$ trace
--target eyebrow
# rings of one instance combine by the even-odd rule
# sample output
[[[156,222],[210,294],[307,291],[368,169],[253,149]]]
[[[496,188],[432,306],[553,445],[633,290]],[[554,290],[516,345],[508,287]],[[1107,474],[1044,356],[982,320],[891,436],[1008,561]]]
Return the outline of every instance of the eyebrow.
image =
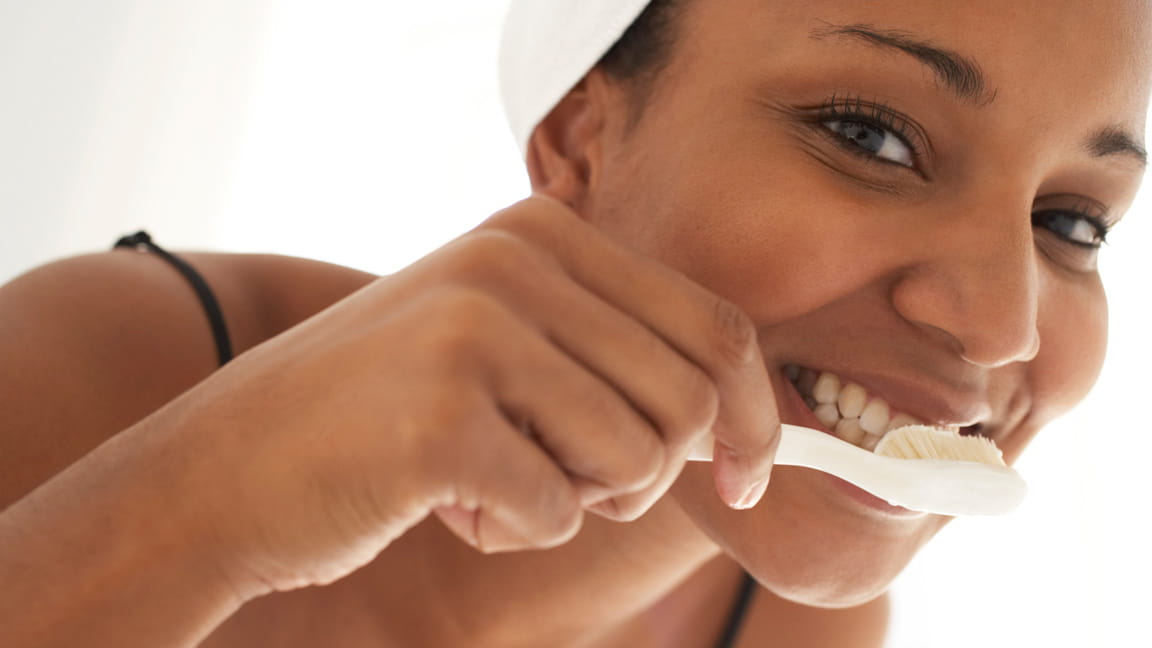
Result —
[[[1098,131],[1088,138],[1087,148],[1092,155],[1099,158],[1114,156],[1124,156],[1137,162],[1142,168],[1147,166],[1148,156],[1146,149],[1138,143],[1136,139],[1123,129],[1117,126],[1109,126]]]
[[[905,31],[880,29],[866,24],[838,25],[826,23],[810,32],[813,38],[822,39],[835,36],[851,38],[879,47],[899,51],[909,55],[931,68],[939,81],[960,100],[979,106],[987,106],[996,99],[996,90],[988,90],[985,76],[980,66],[973,60],[948,49],[940,48]],[[1098,158],[1122,156],[1137,162],[1142,168],[1148,165],[1148,151],[1131,135],[1121,127],[1110,126],[1101,129],[1089,137],[1086,143],[1087,152]]]
[[[830,23],[811,32],[813,38],[822,39],[834,36],[853,38],[878,47],[892,49],[909,55],[931,68],[940,82],[962,101],[981,106],[989,105],[995,100],[996,92],[987,90],[985,76],[979,65],[972,60],[955,52],[935,46],[925,41],[915,39],[910,33],[894,30],[882,30],[866,24],[836,25]]]

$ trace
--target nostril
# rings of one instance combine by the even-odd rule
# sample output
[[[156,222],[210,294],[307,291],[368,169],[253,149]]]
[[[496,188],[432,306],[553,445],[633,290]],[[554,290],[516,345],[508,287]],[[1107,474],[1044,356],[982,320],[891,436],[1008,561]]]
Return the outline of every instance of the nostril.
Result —
[[[959,433],[963,436],[980,436],[984,427],[982,423],[977,423],[967,426],[963,426],[959,429]]]

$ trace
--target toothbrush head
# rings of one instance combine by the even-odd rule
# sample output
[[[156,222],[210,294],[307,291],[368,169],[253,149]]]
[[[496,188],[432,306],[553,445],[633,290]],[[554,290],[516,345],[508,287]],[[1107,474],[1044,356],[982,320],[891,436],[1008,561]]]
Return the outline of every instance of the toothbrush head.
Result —
[[[885,435],[875,449],[875,454],[904,459],[932,459],[973,462],[999,466],[1006,465],[1000,450],[991,439],[981,436],[963,436],[957,430],[923,425],[909,425],[892,430]]]

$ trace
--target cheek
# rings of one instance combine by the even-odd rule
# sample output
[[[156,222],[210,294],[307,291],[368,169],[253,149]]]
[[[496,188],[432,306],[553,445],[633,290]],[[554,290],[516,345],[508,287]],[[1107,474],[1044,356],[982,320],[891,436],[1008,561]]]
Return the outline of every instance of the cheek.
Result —
[[[1045,423],[1063,414],[1084,398],[1095,382],[1103,364],[1107,342],[1108,311],[1107,300],[1098,276],[1092,275],[1072,281],[1050,281],[1044,286],[1046,292],[1040,308],[1039,319],[1041,350],[1029,367],[1028,375],[1034,400],[1033,415]]]
[[[630,195],[628,215],[620,214],[603,225],[628,239],[630,245],[678,270],[719,295],[743,307],[755,321],[765,324],[785,320],[811,311],[858,288],[863,281],[890,266],[891,251],[900,249],[902,233],[893,206],[876,197],[846,186],[810,160],[782,155],[774,164],[766,164],[763,155],[731,156],[693,163],[696,171],[671,165],[664,176],[677,182],[651,182],[646,195]],[[698,169],[710,169],[705,176]]]
[[[1093,386],[1103,364],[1107,341],[1108,312],[1105,294],[1097,276],[1080,277],[1070,282],[1067,277],[1054,278],[1050,273],[1044,280],[1038,321],[1041,343],[1040,352],[1017,373],[1013,367],[1007,367],[1003,383],[1008,391],[1025,395],[1029,407],[1023,421],[1004,439],[998,441],[1007,461],[1014,462],[1045,425],[1064,414],[1082,400]]]

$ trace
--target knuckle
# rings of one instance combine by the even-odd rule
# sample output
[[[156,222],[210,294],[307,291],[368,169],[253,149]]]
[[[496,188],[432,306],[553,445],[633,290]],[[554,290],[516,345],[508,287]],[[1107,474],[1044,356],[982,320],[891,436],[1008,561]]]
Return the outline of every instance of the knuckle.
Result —
[[[524,221],[532,217],[532,200],[529,198],[505,208],[495,213],[482,224],[478,230],[483,231],[500,230],[513,232],[524,223]]]
[[[666,453],[664,445],[658,432],[642,417],[613,402],[607,402],[602,398],[593,398],[580,403],[581,409],[594,414],[595,423],[602,432],[598,435],[595,453],[591,446],[580,447],[571,453],[565,453],[564,466],[568,472],[593,481],[612,493],[629,493],[644,489],[656,479],[663,467]]]
[[[582,523],[583,515],[579,500],[570,484],[566,482],[562,487],[540,489],[539,514],[531,539],[532,544],[541,548],[551,548],[565,543],[577,533]]]
[[[535,265],[536,257],[532,245],[520,237],[506,230],[491,228],[473,232],[464,240],[456,258],[460,272],[469,278],[494,276],[503,277],[514,277],[523,275],[528,267]]]
[[[381,439],[386,445],[379,452],[404,458],[403,470],[415,483],[432,490],[454,483],[469,472],[471,463],[485,461],[492,450],[487,427],[481,414],[485,409],[485,396],[474,387],[465,383],[437,380],[426,389],[413,395],[406,407],[398,408],[389,422],[388,433]],[[375,454],[364,458],[371,461],[376,468],[380,468]]]
[[[644,515],[666,492],[678,473],[673,471],[666,471],[659,479],[642,490],[620,495],[600,503],[595,511],[610,519],[621,522],[632,522]]]
[[[539,195],[534,195],[492,216],[475,231],[493,231],[502,232],[520,241],[534,250],[548,250],[550,257],[563,256],[563,251],[597,231],[579,217],[572,208],[555,199]]]
[[[611,475],[606,476],[605,481],[618,492],[625,493],[637,492],[651,485],[659,476],[664,468],[666,455],[664,447],[655,434],[647,429],[635,435],[638,445],[644,446],[642,450],[628,453],[624,456]]]
[[[665,447],[659,431],[650,424],[648,420],[615,394],[599,385],[592,385],[581,406],[587,411],[594,413],[606,430],[605,445],[596,459],[586,459],[578,469],[587,476],[598,481],[616,492],[633,492],[647,487],[659,474],[663,467],[665,459]]]
[[[677,436],[681,438],[691,436],[711,427],[718,415],[720,402],[719,390],[710,376],[696,367],[692,367],[689,373],[682,391],[677,401],[682,408],[681,420],[682,424],[676,431]]]
[[[754,324],[749,316],[735,304],[722,298],[717,298],[712,308],[712,320],[715,331],[714,337],[717,351],[725,361],[738,366],[743,366],[752,362],[757,354],[757,334]]]
[[[458,354],[465,355],[476,348],[490,334],[491,330],[502,325],[506,315],[502,306],[496,299],[479,290],[462,287],[452,287],[440,291],[426,313],[427,323],[423,333],[432,348],[449,356]]]
[[[604,516],[618,522],[633,522],[640,518],[650,507],[650,500],[635,494],[624,497],[614,498],[611,502],[610,508],[604,507],[600,509]]]
[[[575,220],[575,214],[570,207],[552,198],[540,195],[534,195],[498,212],[488,219],[482,227],[502,229],[513,232],[528,233],[532,232],[542,225],[548,225],[564,219],[560,217],[571,217]]]

